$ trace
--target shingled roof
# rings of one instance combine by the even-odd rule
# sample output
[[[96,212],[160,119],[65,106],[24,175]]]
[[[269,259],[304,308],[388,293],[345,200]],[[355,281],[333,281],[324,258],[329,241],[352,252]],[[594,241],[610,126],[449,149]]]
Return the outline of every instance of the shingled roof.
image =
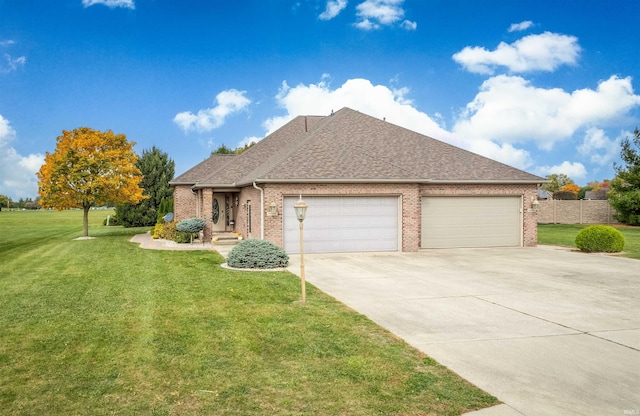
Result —
[[[393,124],[344,107],[330,116],[321,117],[299,116],[239,155],[213,155],[208,159],[171,181],[172,185],[189,184],[195,187],[239,187],[253,183],[284,182],[390,182],[481,183],[485,182],[506,183],[542,183],[545,179]]]

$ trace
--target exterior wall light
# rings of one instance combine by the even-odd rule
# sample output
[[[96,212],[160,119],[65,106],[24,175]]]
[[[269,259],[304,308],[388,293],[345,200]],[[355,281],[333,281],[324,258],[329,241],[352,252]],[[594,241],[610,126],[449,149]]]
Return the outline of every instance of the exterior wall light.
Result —
[[[531,212],[537,212],[539,207],[540,203],[536,197],[531,197]]]
[[[267,212],[267,216],[277,216],[278,214],[278,210],[275,201],[272,201],[269,206],[269,208]]]

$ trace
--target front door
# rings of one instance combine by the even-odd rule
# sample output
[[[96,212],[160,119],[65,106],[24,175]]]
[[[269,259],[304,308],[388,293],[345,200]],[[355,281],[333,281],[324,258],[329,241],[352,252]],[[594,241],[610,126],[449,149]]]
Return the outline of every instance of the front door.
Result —
[[[214,193],[212,203],[212,231],[215,232],[226,231],[227,218],[226,215],[226,205],[225,194],[221,193]]]

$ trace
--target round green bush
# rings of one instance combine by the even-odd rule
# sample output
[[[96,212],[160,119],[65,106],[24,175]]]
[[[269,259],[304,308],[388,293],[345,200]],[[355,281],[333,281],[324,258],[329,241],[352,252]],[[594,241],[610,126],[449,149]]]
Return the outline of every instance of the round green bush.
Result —
[[[589,252],[619,252],[623,250],[625,242],[624,237],[620,231],[611,226],[599,225],[595,225],[584,228],[580,231],[576,237],[575,242],[576,246],[582,251]]]
[[[247,239],[237,244],[229,253],[227,257],[227,263],[230,267],[239,268],[246,268],[267,269],[285,267],[288,265],[289,259],[288,255],[283,249],[272,243],[265,240],[255,239]]]
[[[182,220],[178,223],[176,227],[178,231],[182,232],[191,233],[197,233],[205,228],[205,221],[200,218],[189,218]]]

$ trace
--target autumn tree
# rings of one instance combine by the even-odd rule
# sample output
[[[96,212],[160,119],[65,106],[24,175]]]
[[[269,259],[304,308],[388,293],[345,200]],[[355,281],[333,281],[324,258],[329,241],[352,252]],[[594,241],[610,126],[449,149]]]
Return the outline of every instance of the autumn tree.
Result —
[[[581,188],[577,185],[573,183],[569,183],[571,184],[565,184],[565,185],[561,187],[560,191],[568,191],[573,193],[576,195],[577,195]]]
[[[552,192],[556,192],[560,191],[563,186],[574,183],[574,181],[565,174],[554,174],[546,175],[545,179],[549,180],[550,182],[544,184],[541,188],[544,190]]]
[[[175,162],[165,153],[154,146],[149,150],[144,150],[141,156],[136,163],[136,167],[141,171],[143,178],[140,185],[143,189],[143,193],[147,198],[136,204],[127,202],[116,206],[116,216],[120,223],[126,227],[148,226],[153,225],[157,222],[158,210],[163,200],[167,200],[171,198],[173,194],[173,190],[169,187],[169,181],[173,178],[175,171]]]
[[[640,132],[636,127],[633,139],[625,138],[621,144],[621,158],[625,165],[614,165],[617,175],[615,179],[610,183],[609,201],[616,212],[615,218],[619,221],[631,225],[640,225],[640,150]]]
[[[140,171],[135,165],[138,158],[133,149],[134,142],[128,142],[125,134],[115,134],[111,131],[102,132],[83,127],[70,131],[63,130],[62,135],[57,137],[56,150],[52,153],[46,152],[45,162],[37,174],[41,207],[60,209],[83,208],[83,237],[88,237],[88,212],[92,206],[99,206],[114,202],[129,202],[136,203],[145,198],[139,185],[142,179]]]

